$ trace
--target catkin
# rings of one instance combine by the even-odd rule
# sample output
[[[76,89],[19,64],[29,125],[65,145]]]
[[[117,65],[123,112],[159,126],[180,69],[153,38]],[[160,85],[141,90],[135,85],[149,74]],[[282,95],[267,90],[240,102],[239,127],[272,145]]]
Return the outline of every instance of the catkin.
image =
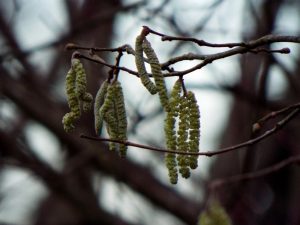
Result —
[[[119,81],[116,81],[115,84],[115,107],[117,119],[118,127],[118,139],[122,141],[126,141],[127,139],[127,121],[125,105],[124,97],[121,84]],[[127,152],[127,146],[124,144],[119,144],[119,153],[121,157],[125,157]]]
[[[83,111],[86,112],[90,110],[92,106],[92,102],[93,98],[91,94],[86,92],[87,80],[85,71],[82,64],[79,59],[74,58],[73,60],[72,58],[72,67],[73,69],[76,73],[76,82],[75,80],[76,88],[76,93],[79,100],[83,102]]]
[[[166,116],[164,129],[165,131],[166,144],[168,149],[177,150],[177,140],[175,128],[176,122],[176,118],[178,115],[180,96],[181,88],[181,84],[179,80],[178,79],[175,83],[171,92],[170,99],[170,111],[166,113],[168,114]],[[172,184],[176,184],[178,179],[178,171],[177,167],[176,154],[172,153],[166,153],[165,156],[165,161],[169,176],[170,181]]]
[[[147,73],[143,56],[143,49],[142,45],[143,41],[144,38],[140,35],[136,37],[135,48],[135,61],[137,69],[140,79],[142,83],[151,94],[153,95],[157,93],[157,89],[155,85],[150,79]]]
[[[96,135],[99,135],[100,137],[103,121],[103,114],[101,118],[99,111],[100,109],[100,108],[104,102],[105,96],[107,92],[108,86],[108,82],[106,79],[101,85],[98,91],[97,92],[95,99],[94,106],[94,115],[95,131]]]
[[[195,152],[195,153],[199,152],[200,129],[200,116],[199,107],[197,103],[197,101],[193,92],[189,91],[187,94],[187,96],[189,111],[190,126],[189,135],[189,152]],[[189,158],[189,164],[191,169],[196,169],[198,165],[198,156],[196,155],[190,155]]]
[[[107,93],[104,102],[99,111],[99,117],[104,119],[106,126],[107,132],[110,138],[123,141],[127,141],[127,121],[126,112],[123,93],[120,81],[116,81],[107,87]],[[109,144],[110,150],[115,150],[113,151],[119,150],[120,157],[126,157],[127,147],[125,144],[121,144],[110,142]]]
[[[188,138],[188,131],[190,126],[189,115],[188,101],[186,97],[182,96],[180,100],[179,117],[179,122],[177,134],[178,134],[177,143],[178,141],[178,150],[182,151],[183,152],[187,152],[189,151]],[[187,178],[190,176],[189,161],[189,157],[190,156],[181,154],[177,156],[177,157],[179,168],[179,172],[181,173],[182,177]]]
[[[165,82],[164,77],[162,73],[160,64],[158,58],[149,41],[145,38],[144,39],[142,46],[145,53],[149,61],[149,62],[151,69],[152,75],[154,78],[155,83],[157,91],[158,91],[161,104],[167,112],[170,110],[169,105],[169,99]]]
[[[64,116],[62,122],[64,126],[65,131],[70,132],[68,131],[72,131],[75,127],[74,126],[74,122],[79,118],[81,113],[80,110],[80,103],[77,96],[76,92],[76,88],[75,83],[76,75],[75,71],[71,68],[68,72],[66,78],[65,86],[67,97],[68,104],[71,111]]]
[[[200,214],[199,218],[198,225],[232,225],[232,223],[231,219],[224,208],[223,207],[217,200],[213,200],[209,205],[207,209],[206,209]]]

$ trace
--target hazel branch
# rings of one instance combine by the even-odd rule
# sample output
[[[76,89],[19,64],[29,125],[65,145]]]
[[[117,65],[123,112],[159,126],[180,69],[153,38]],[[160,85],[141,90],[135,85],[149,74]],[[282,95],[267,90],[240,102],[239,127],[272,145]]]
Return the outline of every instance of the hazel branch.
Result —
[[[296,155],[298,156],[293,156],[286,159],[278,163],[271,166],[255,172],[251,172],[249,173],[237,175],[230,177],[222,179],[217,179],[213,181],[210,185],[210,189],[215,189],[221,187],[221,186],[237,182],[239,182],[247,180],[255,179],[271,174],[280,170],[290,165],[300,162],[300,155]]]
[[[272,129],[268,130],[261,135],[255,138],[249,140],[245,142],[228,147],[220,149],[216,151],[196,152],[185,152],[167,149],[144,145],[128,141],[122,141],[113,139],[97,137],[93,137],[85,135],[80,135],[81,138],[83,138],[95,141],[108,142],[113,142],[123,144],[127,146],[130,146],[143,149],[166,153],[172,153],[184,155],[190,155],[209,156],[209,157],[233,151],[237,149],[239,149],[256,144],[275,133],[281,129],[300,112],[300,107],[297,107],[289,114],[283,119],[275,124],[275,125]]]
[[[300,43],[300,36],[293,36],[273,35],[267,35],[260,38],[254,41],[247,42],[231,43],[225,43],[219,44],[206,42],[206,41],[194,38],[186,37],[179,37],[167,35],[153,30],[147,26],[143,26],[143,29],[145,29],[150,33],[157,35],[161,37],[162,41],[171,41],[175,40],[180,41],[192,42],[200,46],[213,47],[226,47],[230,48],[237,47],[249,48],[249,49],[264,45],[270,44],[276,42],[289,42]]]
[[[261,129],[262,127],[267,121],[280,115],[290,111],[293,109],[298,108],[300,108],[300,103],[296,103],[296,104],[291,105],[277,111],[274,111],[268,114],[260,119],[254,124],[253,125],[253,131],[257,131]]]

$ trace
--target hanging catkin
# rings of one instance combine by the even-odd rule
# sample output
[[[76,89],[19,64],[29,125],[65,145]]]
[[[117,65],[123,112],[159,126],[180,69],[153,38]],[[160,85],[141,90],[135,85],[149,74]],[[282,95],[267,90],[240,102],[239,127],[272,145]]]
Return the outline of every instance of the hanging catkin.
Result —
[[[178,115],[180,97],[181,89],[181,84],[179,79],[175,83],[171,92],[169,104],[170,105],[170,109],[166,116],[164,128],[165,130],[165,135],[167,148],[173,150],[177,150],[177,140],[175,128],[176,122],[176,118]],[[178,171],[177,167],[176,154],[172,153],[166,153],[165,156],[165,161],[169,176],[170,181],[172,184],[176,184],[178,179]]]
[[[122,87],[120,82],[116,80],[115,85],[115,99],[114,97],[115,103],[115,109],[117,118],[118,130],[118,140],[125,141],[127,140],[127,121],[125,105],[124,97]],[[119,153],[121,157],[125,157],[127,152],[127,146],[124,144],[119,144]]]
[[[92,106],[92,102],[93,98],[91,94],[86,92],[87,80],[85,71],[82,64],[79,59],[75,58],[73,58],[72,61],[72,67],[76,74],[76,81],[75,79],[76,90],[77,96],[80,101],[82,101],[83,105],[83,111],[86,112],[90,110]]]
[[[199,152],[200,129],[200,116],[199,107],[197,103],[197,101],[193,92],[189,91],[187,94],[188,103],[189,111],[190,126],[189,135],[189,152],[191,152],[195,153]],[[196,155],[190,155],[189,158],[189,164],[191,169],[196,169],[198,165],[198,156]]]
[[[161,104],[167,112],[170,110],[169,105],[169,99],[165,82],[164,77],[162,73],[160,64],[158,58],[149,41],[148,41],[145,36],[142,46],[145,53],[149,61],[149,62],[151,69],[152,75],[154,78],[156,88],[159,94]]]
[[[178,144],[178,150],[183,152],[187,152],[189,151],[188,138],[188,133],[190,125],[189,116],[188,100],[187,100],[186,96],[182,96],[180,99],[179,116],[179,122],[177,134],[178,134],[177,142]],[[177,156],[177,157],[179,168],[179,172],[181,173],[182,177],[187,178],[190,176],[189,161],[189,157],[190,156],[181,154]]]
[[[125,105],[123,93],[120,81],[115,81],[107,87],[107,93],[104,102],[99,111],[99,117],[104,119],[106,126],[107,132],[112,140],[113,139],[123,141],[127,141],[127,121]],[[121,157],[126,157],[127,147],[125,144],[118,144],[111,141],[109,145],[110,149],[115,151],[118,150]]]
[[[77,96],[76,91],[75,81],[76,77],[76,72],[71,68],[68,72],[66,78],[65,87],[67,98],[68,104],[71,111],[64,116],[62,122],[64,126],[64,130],[68,132],[73,130],[75,128],[74,126],[74,122],[79,118],[81,113],[80,110],[80,103]]]
[[[136,66],[140,79],[142,83],[151,94],[153,95],[157,93],[157,89],[155,85],[150,79],[147,73],[144,60],[143,53],[143,49],[142,45],[144,37],[140,35],[136,37],[135,48],[135,60]]]
[[[100,108],[104,102],[105,96],[107,92],[108,86],[108,82],[106,79],[101,85],[98,91],[97,92],[95,99],[94,106],[94,113],[95,131],[96,135],[99,135],[100,137],[103,121],[103,116],[104,115],[100,116],[100,111],[99,113]]]

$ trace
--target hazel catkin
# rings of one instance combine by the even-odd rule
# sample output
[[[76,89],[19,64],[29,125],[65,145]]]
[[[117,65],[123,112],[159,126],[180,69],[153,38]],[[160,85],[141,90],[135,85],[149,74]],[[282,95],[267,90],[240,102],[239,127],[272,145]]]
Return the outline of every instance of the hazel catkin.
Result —
[[[188,103],[189,111],[190,126],[189,133],[189,144],[188,142],[189,148],[189,152],[191,152],[195,153],[199,152],[200,131],[200,116],[199,107],[197,103],[197,101],[193,92],[189,91],[187,94]],[[189,158],[189,164],[191,169],[196,169],[198,165],[198,156],[196,155],[190,155]]]
[[[106,93],[107,93],[108,86],[108,82],[106,79],[101,85],[98,91],[97,92],[95,99],[94,106],[94,115],[95,131],[96,135],[100,135],[101,134],[101,130],[103,122],[103,114],[101,118],[99,111],[104,101]]]
[[[179,122],[177,134],[178,136],[177,140],[178,144],[178,150],[182,151],[183,152],[187,152],[189,151],[188,138],[188,131],[190,126],[189,115],[188,101],[186,97],[183,95],[180,99],[179,118]],[[177,156],[179,171],[181,173],[182,177],[187,178],[190,176],[189,161],[189,156],[187,155],[181,154]]]
[[[64,126],[64,130],[67,132],[71,131],[75,128],[74,125],[75,121],[79,118],[81,113],[80,110],[80,103],[76,93],[76,88],[75,83],[76,75],[75,71],[71,68],[68,72],[66,78],[65,86],[67,97],[68,104],[71,111],[64,116],[62,122]]]
[[[76,74],[76,78],[75,82],[76,88],[76,93],[79,100],[83,102],[83,111],[86,112],[90,110],[92,106],[92,102],[93,98],[91,94],[86,92],[87,80],[85,71],[82,64],[79,59],[75,58],[73,58],[72,61],[72,67]]]
[[[122,87],[120,82],[119,81],[115,81],[115,91],[114,95],[116,116],[117,116],[118,130],[118,136],[117,138],[122,141],[126,141],[127,139],[127,119],[125,105],[124,97]],[[126,157],[127,147],[125,144],[119,144],[119,153],[121,157]]]
[[[143,49],[142,45],[144,38],[144,37],[140,35],[136,37],[135,48],[135,62],[136,66],[140,79],[142,83],[151,94],[153,95],[157,93],[157,89],[155,85],[150,79],[147,73],[143,56]]]
[[[169,106],[170,104],[170,109],[166,116],[164,127],[166,142],[167,147],[168,149],[177,150],[177,140],[175,128],[176,122],[176,118],[178,115],[180,97],[181,89],[181,84],[179,80],[177,80],[174,85],[171,92]],[[177,167],[176,154],[172,153],[166,153],[165,156],[165,163],[168,170],[169,179],[172,184],[176,184],[178,179],[178,171]]]
[[[169,105],[169,99],[165,82],[164,77],[162,73],[160,64],[158,58],[149,41],[145,38],[144,39],[142,46],[145,53],[148,59],[151,69],[152,75],[154,78],[155,83],[157,91],[158,91],[161,104],[167,112],[170,110]]]

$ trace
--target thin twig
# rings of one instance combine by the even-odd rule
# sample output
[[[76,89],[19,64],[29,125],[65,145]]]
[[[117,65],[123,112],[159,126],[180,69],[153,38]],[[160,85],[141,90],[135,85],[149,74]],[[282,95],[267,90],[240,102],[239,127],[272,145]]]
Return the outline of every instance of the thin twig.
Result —
[[[147,26],[143,26],[143,29],[145,29],[150,33],[160,36],[162,39],[162,41],[170,41],[177,40],[182,41],[193,42],[200,46],[213,47],[226,47],[230,48],[237,47],[249,48],[253,48],[253,44],[257,44],[258,45],[256,46],[269,44],[275,42],[289,42],[300,43],[300,36],[289,36],[271,35],[267,35],[254,41],[247,42],[231,43],[226,43],[218,44],[206,42],[206,41],[194,38],[186,37],[179,37],[167,35],[153,30]]]
[[[252,179],[256,179],[273,173],[278,171],[283,168],[292,164],[300,162],[300,155],[296,155],[298,156],[293,156],[286,159],[278,163],[266,168],[262,169],[258,171],[248,173],[237,175],[230,177],[221,179],[217,179],[213,181],[210,185],[210,188],[213,189],[223,186],[223,185],[238,182]]]
[[[282,120],[276,123],[276,125],[271,129],[266,131],[266,132],[259,136],[253,139],[251,139],[245,142],[215,151],[197,152],[185,152],[167,149],[144,145],[128,141],[124,141],[113,139],[97,137],[93,137],[85,135],[80,135],[81,138],[83,138],[96,141],[107,142],[113,142],[123,144],[127,146],[130,146],[154,151],[166,153],[172,153],[184,155],[197,155],[201,156],[202,155],[211,157],[212,156],[225,153],[228,152],[248,146],[256,144],[260,142],[274,133],[281,129],[293,118],[300,112],[300,108],[296,108],[287,116]]]
[[[253,125],[253,131],[257,131],[261,129],[262,127],[269,119],[274,118],[280,115],[290,111],[293,109],[298,108],[300,108],[300,103],[296,103],[296,104],[291,105],[277,111],[274,111],[268,114],[260,119],[255,123]]]

